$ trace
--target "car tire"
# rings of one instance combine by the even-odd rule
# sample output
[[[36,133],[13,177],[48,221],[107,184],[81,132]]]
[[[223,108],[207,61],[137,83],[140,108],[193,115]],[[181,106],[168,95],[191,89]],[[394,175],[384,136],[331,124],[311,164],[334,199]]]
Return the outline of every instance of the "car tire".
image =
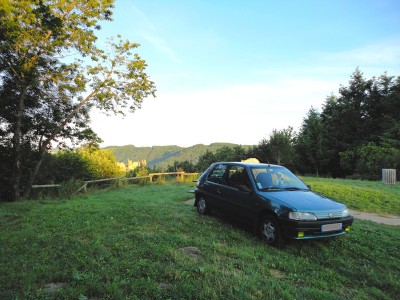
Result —
[[[205,197],[201,195],[198,199],[196,204],[197,212],[201,215],[206,215],[210,214],[211,211],[208,205],[208,203]]]
[[[259,228],[259,234],[263,242],[269,245],[274,246],[281,247],[284,243],[284,239],[281,232],[279,223],[275,217],[271,215],[265,215],[260,219]]]

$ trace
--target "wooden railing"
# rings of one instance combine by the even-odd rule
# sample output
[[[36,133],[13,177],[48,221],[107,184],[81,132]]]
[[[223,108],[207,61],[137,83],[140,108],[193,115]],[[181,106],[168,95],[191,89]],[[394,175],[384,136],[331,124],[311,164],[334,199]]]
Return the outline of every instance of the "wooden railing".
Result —
[[[178,178],[182,181],[184,180],[184,176],[195,176],[199,175],[199,173],[195,173],[175,172],[163,172],[159,173],[151,173],[145,176],[131,177],[128,178],[124,177],[111,178],[95,180],[84,181],[84,182],[83,186],[78,189],[75,193],[77,193],[81,191],[87,192],[87,188],[88,184],[103,182],[114,181],[125,181],[142,179],[149,178],[149,182],[152,183],[153,181],[153,177],[155,176],[176,175],[178,180]],[[61,184],[49,184],[45,185],[32,185],[32,188],[48,188],[61,187]]]

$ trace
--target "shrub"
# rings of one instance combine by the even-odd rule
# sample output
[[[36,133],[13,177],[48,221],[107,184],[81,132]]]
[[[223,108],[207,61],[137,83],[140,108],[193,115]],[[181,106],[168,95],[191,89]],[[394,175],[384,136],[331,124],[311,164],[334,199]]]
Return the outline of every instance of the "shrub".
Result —
[[[84,183],[85,185],[84,181],[77,179],[76,179],[73,178],[63,182],[59,190],[59,196],[62,198],[70,198],[77,193],[78,190],[83,187]]]

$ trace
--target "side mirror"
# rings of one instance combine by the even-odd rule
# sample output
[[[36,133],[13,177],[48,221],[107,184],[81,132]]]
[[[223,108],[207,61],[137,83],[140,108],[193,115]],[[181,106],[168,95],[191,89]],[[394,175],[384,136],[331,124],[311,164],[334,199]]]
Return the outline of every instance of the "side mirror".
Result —
[[[251,192],[253,191],[248,187],[245,185],[239,185],[238,187],[239,191],[246,192],[250,193]]]
[[[307,185],[307,187],[311,190],[312,190],[311,185]]]

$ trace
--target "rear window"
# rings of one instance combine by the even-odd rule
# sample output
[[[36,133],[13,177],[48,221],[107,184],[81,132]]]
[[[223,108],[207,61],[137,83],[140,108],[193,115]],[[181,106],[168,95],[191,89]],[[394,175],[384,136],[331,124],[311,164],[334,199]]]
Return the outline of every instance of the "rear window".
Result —
[[[249,177],[245,167],[236,165],[229,167],[229,169],[227,179],[229,185],[233,187],[238,188],[242,185],[246,186],[251,189],[251,185]]]

